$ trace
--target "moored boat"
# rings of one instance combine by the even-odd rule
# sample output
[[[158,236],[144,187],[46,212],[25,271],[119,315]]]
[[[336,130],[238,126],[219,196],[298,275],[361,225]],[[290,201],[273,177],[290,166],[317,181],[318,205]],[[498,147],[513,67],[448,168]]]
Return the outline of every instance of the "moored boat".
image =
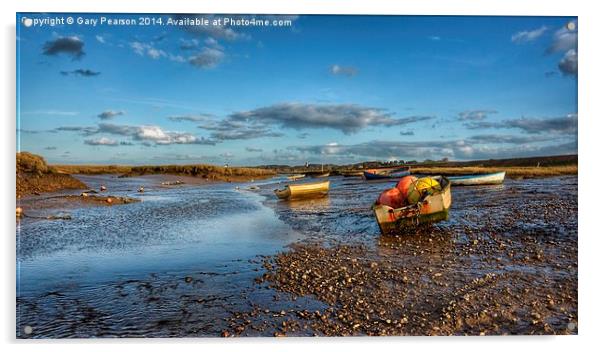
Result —
[[[505,177],[505,172],[499,172],[495,173],[485,174],[463,175],[447,177],[453,185],[458,186],[483,185],[494,185],[503,184]]]
[[[293,174],[295,175],[288,176],[287,179],[290,180],[294,181],[305,177],[307,175],[303,174]]]
[[[323,178],[328,177],[330,176],[330,172],[307,172],[306,175],[313,178]]]
[[[345,177],[359,177],[363,176],[363,171],[341,171],[340,174]]]
[[[278,189],[274,191],[278,198],[283,199],[295,199],[311,197],[326,196],[329,190],[330,181],[322,181],[324,182],[303,183],[286,185],[283,189]]]
[[[372,208],[382,234],[386,234],[405,233],[421,225],[432,223],[448,219],[450,209],[452,200],[451,195],[451,183],[445,176],[434,176],[433,178],[440,184],[441,188],[440,190],[427,195],[415,204],[404,206],[397,209],[387,205],[375,203]]]
[[[410,171],[410,167],[406,166],[395,166],[397,167],[375,168],[365,170],[371,173],[378,174],[386,174],[397,173],[406,171]]]
[[[387,179],[400,178],[405,176],[410,175],[410,172],[406,170],[393,173],[378,173],[374,172],[371,170],[363,172],[363,176],[365,180],[376,180]]]

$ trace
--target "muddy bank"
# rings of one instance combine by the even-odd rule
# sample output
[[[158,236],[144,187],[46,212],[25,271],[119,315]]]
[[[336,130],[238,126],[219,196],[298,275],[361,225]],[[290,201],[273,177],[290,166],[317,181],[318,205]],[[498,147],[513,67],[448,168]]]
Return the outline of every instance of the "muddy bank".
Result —
[[[60,173],[54,168],[47,165],[45,159],[40,156],[26,152],[21,152],[16,154],[16,194],[18,198],[28,195],[38,195],[44,192],[53,192],[71,189],[85,189],[87,186],[82,182],[69,175]]]
[[[59,197],[66,200],[91,205],[98,205],[107,206],[120,205],[134,203],[141,201],[135,198],[107,195],[91,195],[85,192],[80,195],[70,195]]]
[[[70,175],[53,173],[44,174],[24,173],[17,173],[16,190],[17,199],[29,195],[38,195],[42,193],[62,191],[62,190],[85,189],[88,187],[83,183]]]
[[[18,205],[16,214],[17,220],[28,218],[33,219],[58,220],[72,220],[72,215],[66,211],[78,209],[82,207],[99,206],[109,207],[140,202],[140,199],[109,195],[105,196],[101,195],[93,195],[85,192],[80,195],[64,195],[47,197],[37,200],[30,200]]]

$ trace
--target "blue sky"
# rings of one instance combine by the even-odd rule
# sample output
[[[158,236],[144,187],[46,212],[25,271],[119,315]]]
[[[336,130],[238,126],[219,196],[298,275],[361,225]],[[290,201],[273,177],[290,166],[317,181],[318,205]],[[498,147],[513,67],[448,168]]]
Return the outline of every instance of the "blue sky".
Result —
[[[323,163],[349,163],[367,160],[415,160],[447,158],[465,160],[577,153],[577,20],[569,17],[427,17],[396,16],[274,16],[148,15],[162,20],[163,25],[72,25],[38,26],[44,18],[139,19],[139,15],[18,14],[18,24],[24,17],[37,20],[33,26],[17,26],[18,130],[20,149],[43,155],[50,163],[156,164],[179,163],[209,163],[241,165]],[[213,25],[195,26],[175,21],[197,17],[211,21],[225,17],[244,20],[289,21],[291,25],[258,27]]]

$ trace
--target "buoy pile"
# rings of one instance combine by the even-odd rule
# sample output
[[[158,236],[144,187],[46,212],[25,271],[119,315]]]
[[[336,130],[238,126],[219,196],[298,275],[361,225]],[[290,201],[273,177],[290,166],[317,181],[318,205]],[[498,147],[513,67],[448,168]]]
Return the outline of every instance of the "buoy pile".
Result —
[[[418,178],[414,176],[405,176],[397,183],[396,187],[384,191],[378,196],[377,204],[387,205],[395,209],[410,205],[413,205],[417,203],[425,197],[441,190],[441,186],[438,181],[431,177]]]

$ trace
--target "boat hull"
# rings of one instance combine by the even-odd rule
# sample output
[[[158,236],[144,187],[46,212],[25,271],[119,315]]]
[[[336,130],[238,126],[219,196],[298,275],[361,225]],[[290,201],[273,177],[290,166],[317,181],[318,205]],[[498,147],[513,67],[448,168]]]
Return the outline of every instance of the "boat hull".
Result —
[[[468,175],[448,177],[448,178],[453,185],[458,186],[486,185],[494,185],[503,184],[505,177],[505,172],[499,172],[497,173],[486,174],[478,175]]]
[[[372,208],[382,234],[401,234],[410,232],[421,226],[448,219],[452,201],[451,192],[451,183],[447,178],[440,176],[433,177],[442,185],[442,190],[431,195],[426,196],[423,200],[416,204],[396,209],[386,205],[376,204]]]
[[[296,175],[292,175],[287,177],[288,180],[292,180],[293,181],[304,178],[305,176],[305,174],[298,174]]]
[[[342,174],[341,175],[345,177],[359,177],[363,176],[363,171],[344,171],[340,173]]]
[[[411,174],[409,171],[404,171],[393,174],[384,174],[374,173],[366,171],[363,171],[363,176],[365,180],[374,180],[391,179],[400,178]]]
[[[281,199],[297,199],[317,197],[325,196],[328,194],[330,182],[328,181],[321,182],[307,183],[286,185],[284,189],[274,191],[277,197]]]
[[[321,173],[322,172],[318,173],[307,173],[306,175],[312,178],[323,178],[328,177],[330,176],[330,172],[325,172]]]

